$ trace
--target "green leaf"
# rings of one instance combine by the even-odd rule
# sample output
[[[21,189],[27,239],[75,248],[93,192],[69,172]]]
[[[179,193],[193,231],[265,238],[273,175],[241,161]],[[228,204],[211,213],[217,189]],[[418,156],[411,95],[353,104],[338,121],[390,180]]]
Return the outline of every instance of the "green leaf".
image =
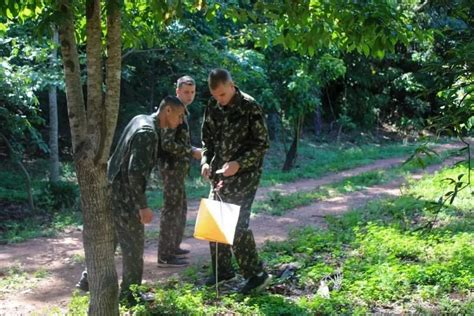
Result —
[[[10,9],[11,8],[7,8],[6,10],[6,14],[8,19],[12,20],[14,17]]]

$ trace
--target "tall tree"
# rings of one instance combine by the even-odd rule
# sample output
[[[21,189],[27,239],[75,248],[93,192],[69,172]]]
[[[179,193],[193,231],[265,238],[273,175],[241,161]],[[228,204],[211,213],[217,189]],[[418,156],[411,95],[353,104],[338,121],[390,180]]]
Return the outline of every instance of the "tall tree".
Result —
[[[81,192],[81,203],[84,220],[83,238],[87,267],[90,278],[90,296],[89,315],[118,315],[118,294],[117,275],[114,262],[114,230],[107,183],[107,161],[116,124],[119,104],[121,69],[121,27],[120,0],[109,0],[105,9],[107,35],[104,42],[102,38],[101,17],[102,8],[99,0],[86,0],[87,76],[87,108],[82,89],[81,78],[81,70],[75,33],[74,5],[72,0],[59,0],[57,9],[61,16],[58,25],[66,85],[66,92],[76,172]],[[102,63],[103,53],[106,54],[105,76]]]
[[[50,162],[50,182],[57,182],[59,179],[59,159],[58,136],[58,119],[57,92],[57,88],[55,84],[50,84],[48,93],[49,99],[49,140]],[[51,52],[50,61],[53,68],[57,63],[57,49],[58,48],[54,47]],[[53,44],[56,45],[59,43],[59,35],[56,29],[54,27],[53,32]]]

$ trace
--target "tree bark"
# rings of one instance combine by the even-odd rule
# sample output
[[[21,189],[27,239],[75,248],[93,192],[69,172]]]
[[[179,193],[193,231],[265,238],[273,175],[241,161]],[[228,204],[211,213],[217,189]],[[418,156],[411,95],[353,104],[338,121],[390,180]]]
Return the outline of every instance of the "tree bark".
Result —
[[[83,239],[90,291],[89,315],[118,315],[118,282],[114,259],[114,245],[115,231],[111,209],[110,196],[107,180],[107,164],[97,166],[90,160],[86,161],[76,161],[76,168],[79,185],[81,189],[81,205],[83,210],[84,224]]]
[[[271,141],[275,141],[277,139],[278,121],[278,116],[276,112],[274,111],[272,111],[268,116],[267,123],[268,127],[269,137]]]
[[[89,141],[93,145],[98,146],[100,135],[97,131],[99,123],[102,119],[103,103],[103,94],[102,90],[103,78],[102,53],[102,37],[100,0],[86,0],[86,30],[87,40],[86,44],[87,68],[87,132]]]
[[[289,150],[287,153],[286,158],[284,164],[282,168],[282,171],[288,171],[292,169],[297,156],[297,151],[300,138],[301,134],[301,130],[303,121],[303,116],[299,116],[297,119],[295,128],[295,132],[293,140]]]
[[[114,259],[114,244],[115,232],[110,204],[110,194],[107,181],[107,160],[116,123],[120,91],[120,54],[116,58],[116,52],[120,50],[120,7],[116,0],[108,6],[108,37],[107,41],[109,57],[107,64],[107,83],[105,109],[102,105],[103,95],[102,91],[103,75],[101,54],[100,25],[100,0],[88,0],[86,4],[87,12],[87,53],[91,54],[87,61],[88,85],[88,107],[86,111],[80,78],[80,69],[74,27],[72,0],[61,0],[58,7],[62,15],[59,27],[66,85],[66,91],[75,165],[81,196],[81,204],[84,222],[83,238],[90,292],[89,315],[118,315],[118,285]],[[110,17],[116,18],[115,22],[109,23]],[[95,96],[93,101],[91,94]]]
[[[317,106],[315,109],[313,120],[313,124],[314,128],[315,136],[320,136],[322,132],[322,119],[321,106]]]
[[[120,99],[121,75],[121,21],[120,6],[121,0],[109,0],[107,3],[107,50],[106,73],[106,81],[105,106],[101,116],[101,136],[100,143],[95,160],[96,163],[106,164],[109,157],[111,147],[117,123]]]
[[[49,90],[49,138],[50,160],[50,181],[55,182],[59,181],[59,159],[58,136],[58,119],[57,96],[57,89],[56,85],[50,85]],[[55,67],[57,60],[57,50],[58,49],[54,48],[51,53],[50,60],[52,67]],[[54,28],[53,41],[54,45],[58,44],[59,38],[58,32]]]

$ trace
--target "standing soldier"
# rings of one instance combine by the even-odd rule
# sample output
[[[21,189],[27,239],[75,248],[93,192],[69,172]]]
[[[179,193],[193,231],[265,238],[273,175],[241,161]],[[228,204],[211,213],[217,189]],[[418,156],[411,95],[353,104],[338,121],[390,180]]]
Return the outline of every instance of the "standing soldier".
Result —
[[[212,180],[212,185],[210,197],[216,200],[220,198],[225,202],[240,205],[240,213],[232,246],[222,244],[218,244],[218,280],[228,280],[235,276],[231,263],[232,249],[242,274],[247,281],[239,291],[244,294],[261,290],[269,284],[271,276],[264,271],[262,263],[258,256],[252,231],[249,228],[251,206],[254,199],[261,175],[264,155],[269,146],[268,134],[262,109],[251,96],[241,91],[234,85],[230,73],[223,69],[213,69],[209,75],[208,82],[212,96],[205,111],[202,129],[202,151],[201,172],[203,177]],[[206,281],[206,285],[214,285],[217,281],[215,277],[216,267],[216,243],[210,243],[212,267],[214,272]]]
[[[120,298],[134,301],[130,291],[131,284],[141,284],[143,271],[144,234],[144,224],[151,222],[153,215],[152,211],[148,206],[145,192],[148,178],[153,168],[158,163],[160,138],[164,144],[169,143],[163,139],[164,135],[160,135],[160,128],[176,129],[183,121],[185,108],[181,101],[176,96],[167,96],[161,102],[158,111],[151,115],[137,115],[126,126],[108,163],[108,178],[111,190],[111,196],[115,227],[118,241],[122,250],[123,268]],[[77,286],[81,289],[87,291],[88,287],[87,273],[85,271]]]
[[[166,135],[167,144],[161,144],[167,147],[167,150],[163,150],[159,160],[160,166],[160,173],[163,180],[163,207],[160,214],[160,232],[158,246],[158,267],[174,267],[186,265],[187,261],[183,260],[182,257],[188,254],[189,250],[180,248],[186,226],[187,202],[185,188],[185,179],[189,170],[191,158],[201,159],[201,150],[192,146],[190,140],[189,126],[187,120],[188,112],[186,108],[185,117],[182,124],[180,124],[176,130],[162,130],[162,133]],[[186,107],[193,102],[195,95],[196,88],[194,79],[189,76],[183,76],[177,80],[176,95]]]

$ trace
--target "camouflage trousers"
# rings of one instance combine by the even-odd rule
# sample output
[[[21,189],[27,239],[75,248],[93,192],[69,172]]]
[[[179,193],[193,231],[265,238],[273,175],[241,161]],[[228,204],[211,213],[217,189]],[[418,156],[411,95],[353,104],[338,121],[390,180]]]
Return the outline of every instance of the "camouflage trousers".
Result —
[[[259,258],[253,233],[249,228],[249,224],[252,204],[256,193],[259,179],[252,178],[248,179],[238,179],[233,183],[224,183],[224,185],[217,194],[211,191],[210,198],[212,199],[234,204],[241,206],[235,234],[234,241],[232,246],[224,244],[211,242],[210,247],[212,267],[214,274],[216,270],[216,251],[217,253],[217,263],[218,275],[222,276],[232,274],[233,270],[231,261],[233,252],[239,267],[241,274],[247,279],[258,274],[263,271],[263,264]]]
[[[144,263],[143,259],[144,249],[144,226],[140,221],[139,214],[135,207],[130,205],[126,199],[126,193],[123,188],[113,183],[112,188],[112,205],[115,225],[117,236],[117,240],[120,245],[122,253],[122,274],[121,293],[121,297],[125,297],[130,296],[130,285],[135,284],[140,285],[142,281],[143,269]]]
[[[158,257],[161,259],[167,259],[172,256],[174,256],[182,241],[186,225],[187,203],[185,188],[185,178],[187,173],[186,170],[172,170],[160,169],[160,173],[163,181],[163,206],[160,212],[160,229],[158,245]]]

